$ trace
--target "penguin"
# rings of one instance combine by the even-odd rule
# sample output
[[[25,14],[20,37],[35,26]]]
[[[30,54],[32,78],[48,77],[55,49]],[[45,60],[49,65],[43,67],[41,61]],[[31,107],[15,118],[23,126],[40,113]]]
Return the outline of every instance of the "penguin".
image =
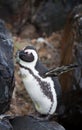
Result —
[[[26,46],[25,48],[17,52],[16,56],[17,62],[19,65],[21,75],[22,79],[23,82],[27,92],[28,92],[29,95],[32,100],[35,107],[35,109],[39,114],[44,116],[48,119],[50,117],[55,113],[57,112],[57,107],[60,105],[58,105],[61,99],[61,94],[62,94],[61,90],[61,86],[59,82],[58,77],[43,76],[45,75],[45,74],[48,70],[49,69],[45,66],[43,64],[40,60],[37,50],[32,46]]]

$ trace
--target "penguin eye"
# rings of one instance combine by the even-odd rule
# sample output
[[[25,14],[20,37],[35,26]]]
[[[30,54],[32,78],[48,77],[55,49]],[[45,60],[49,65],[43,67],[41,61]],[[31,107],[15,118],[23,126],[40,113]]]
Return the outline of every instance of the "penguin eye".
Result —
[[[25,54],[30,55],[30,53],[26,52],[25,53]]]

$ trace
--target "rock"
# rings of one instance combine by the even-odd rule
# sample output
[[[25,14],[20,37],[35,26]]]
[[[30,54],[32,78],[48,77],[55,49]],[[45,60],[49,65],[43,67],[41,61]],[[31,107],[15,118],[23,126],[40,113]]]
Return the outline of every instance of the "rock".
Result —
[[[46,35],[49,35],[53,32],[59,30],[63,28],[66,22],[66,20],[67,16],[73,7],[81,3],[82,3],[80,0],[76,1],[78,0],[65,0],[67,1],[63,0],[59,0],[55,1],[56,0],[52,1],[54,0],[50,0],[46,1],[42,1],[42,2],[39,6],[37,10],[34,14],[32,18],[32,23],[34,23],[34,24],[38,30],[40,30],[43,34],[44,32],[48,34]]]
[[[44,32],[48,34],[49,35],[54,31],[58,30],[58,29],[62,28],[63,24],[64,25],[67,13],[64,9],[63,5],[62,5],[61,1],[55,2],[51,0],[48,1],[43,3],[38,10],[34,15],[32,19],[32,21],[36,27],[37,28],[42,32]]]
[[[82,2],[81,0],[55,0],[57,1],[53,0],[30,0],[32,1],[26,0],[10,0],[4,1],[6,0],[0,0],[0,18],[4,19],[6,22],[12,25],[13,31],[15,33],[20,33],[21,29],[26,23],[30,23],[33,22],[36,26],[38,28],[37,31],[41,30],[42,32],[46,32],[47,34],[51,34],[52,32],[60,29],[64,26],[65,20],[69,11],[76,5]]]
[[[21,25],[24,25],[29,18],[30,16],[30,4],[29,0],[25,1],[26,0],[14,0],[16,1],[12,0],[6,0],[8,1],[3,0],[0,0],[0,18],[4,20],[8,23],[12,25],[13,29],[13,31],[17,31],[16,32],[23,26]]]
[[[62,89],[63,91],[63,99],[65,106],[65,111],[64,115],[59,118],[61,118],[60,121],[66,129],[70,130],[77,129],[82,129],[82,35],[81,31],[82,25],[82,5],[78,5],[80,6],[76,6],[72,11],[69,16],[70,16],[67,22],[67,30],[65,27],[65,31],[62,44],[62,53],[64,57],[62,57],[61,64],[63,65],[73,63],[75,63],[79,65],[79,67],[78,67],[73,71],[64,75],[61,76],[63,77],[60,77]],[[69,25],[70,23],[70,27]]]
[[[11,125],[12,125],[14,130],[65,130],[63,126],[62,126],[58,123],[54,121],[55,122],[43,121],[39,121],[36,119],[29,116],[18,116],[20,117],[15,117],[15,118],[10,120]]]
[[[25,39],[37,37],[38,35],[36,32],[36,28],[31,24],[29,24],[24,27],[23,28],[21,31],[20,33],[19,31],[19,36],[22,38],[27,38]]]
[[[8,119],[4,118],[1,120],[0,118],[0,130],[13,130],[12,126],[9,121]]]
[[[14,87],[14,70],[13,55],[13,45],[12,38],[10,33],[5,26],[5,24],[1,19],[0,22],[0,114],[4,112],[9,108],[12,95],[12,94]]]
[[[53,122],[49,121],[41,121],[29,116],[20,116],[14,117],[10,116],[8,117],[5,115],[6,116],[1,119],[0,120],[0,130],[65,130],[63,126],[62,126],[58,123],[54,121]]]
[[[19,0],[13,1],[15,0],[10,0],[4,1],[6,0],[1,0],[0,3],[0,4],[9,8],[7,9],[11,11],[11,13],[17,13],[18,12],[20,7],[23,3],[23,0]]]
[[[66,65],[71,63],[75,63],[76,62],[77,64],[81,64],[82,63],[78,63],[82,61],[81,57],[82,53],[81,55],[82,52],[81,47],[80,48],[81,49],[76,50],[78,49],[75,50],[75,44],[76,42],[77,46],[81,46],[82,46],[81,43],[82,45],[82,36],[81,32],[82,24],[82,5],[78,5],[80,6],[76,6],[71,12],[67,20],[67,21],[64,31],[63,36],[61,42],[61,63],[59,64],[64,65]],[[60,77],[60,80],[62,88],[65,91],[63,92],[69,91],[69,92],[74,88],[71,86],[75,86],[73,84],[74,75],[76,74],[73,74],[73,70],[72,72],[65,74]],[[74,55],[74,52],[77,53],[75,52],[79,53],[77,55],[79,55],[77,59],[77,57],[75,53]],[[76,47],[77,48],[79,48],[78,47]],[[65,84],[66,83],[68,84]]]

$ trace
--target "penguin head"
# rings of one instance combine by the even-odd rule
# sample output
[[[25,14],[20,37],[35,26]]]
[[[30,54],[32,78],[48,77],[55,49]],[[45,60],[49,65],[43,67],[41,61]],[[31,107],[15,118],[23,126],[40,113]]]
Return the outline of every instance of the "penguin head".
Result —
[[[26,67],[31,67],[29,66],[34,67],[35,67],[37,63],[38,59],[38,54],[36,50],[33,46],[28,46],[26,47],[22,50],[18,51],[17,56],[17,62],[22,65]]]

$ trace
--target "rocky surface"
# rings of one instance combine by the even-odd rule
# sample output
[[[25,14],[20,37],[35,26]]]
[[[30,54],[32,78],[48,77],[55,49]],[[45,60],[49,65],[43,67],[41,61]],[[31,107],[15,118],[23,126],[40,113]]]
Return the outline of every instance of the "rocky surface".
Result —
[[[0,18],[1,18],[7,22],[13,30],[14,33],[20,34],[20,32],[22,32],[23,27],[27,25],[25,24],[32,23],[34,25],[37,30],[38,33],[42,33],[43,35],[44,31],[47,35],[49,35],[54,31],[59,30],[64,27],[68,13],[74,7],[82,2],[81,0],[65,0],[67,1],[63,0],[38,0],[40,1],[36,0],[10,0],[4,1],[6,0],[1,0],[0,3]]]
[[[43,121],[39,121],[31,117],[27,116],[22,116],[24,117],[17,117],[11,120],[10,121],[11,125],[12,124],[14,130],[65,130],[64,127],[63,127],[59,124],[56,122]]]
[[[48,36],[45,34],[43,34],[43,37],[35,32],[33,25],[31,26],[33,27],[28,27],[31,29],[27,29],[26,32],[18,36],[16,35],[14,36],[13,34],[14,48],[14,56],[15,74],[15,88],[13,94],[12,99],[9,110],[4,113],[7,114],[14,115],[20,117],[16,117],[15,120],[12,120],[11,123],[14,124],[14,121],[19,122],[17,123],[22,122],[22,119],[28,120],[28,118],[30,119],[32,118],[27,117],[26,118],[22,118],[19,116],[27,115],[35,112],[35,110],[30,98],[29,98],[28,94],[27,94],[21,79],[21,76],[19,72],[19,67],[16,65],[15,60],[15,55],[17,50],[22,48],[30,44],[36,47],[37,50],[39,54],[40,58],[45,65],[49,68],[56,67],[60,65],[61,51],[61,50],[64,46],[65,45],[61,43],[62,33],[63,35],[63,30],[57,31],[53,33],[51,34],[53,35]],[[72,80],[69,80],[70,85],[72,83],[73,87],[69,86],[69,88],[73,88],[72,91],[68,91],[67,85],[68,85],[67,81],[65,80],[64,79],[65,83],[64,82],[65,88],[61,90],[66,93],[63,93],[63,96],[65,100],[65,102],[62,108],[63,109],[65,109],[65,113],[62,115],[58,116],[57,121],[55,118],[51,119],[55,122],[56,121],[60,124],[66,128],[66,130],[72,130],[77,128],[77,129],[82,126],[81,124],[82,116],[82,93],[82,79],[81,68],[76,70],[75,70],[72,76],[74,76],[72,82],[70,81]],[[77,44],[78,38],[77,40],[75,36],[74,39],[75,37],[74,46],[75,44],[73,51],[75,56],[74,60],[72,58],[72,62],[74,61],[78,63],[80,64],[82,61],[82,48],[81,43],[82,39],[82,30],[81,31],[82,22],[80,22],[80,28],[79,33],[80,31],[81,37],[78,39],[81,39],[79,42],[80,43],[79,45]],[[70,41],[69,36],[72,34],[67,32],[70,30],[68,30],[67,29],[65,34],[64,32],[64,38],[68,38],[69,42],[70,43],[71,39]],[[71,26],[75,28],[76,23]],[[75,30],[71,30],[73,31],[73,34],[75,34]],[[66,46],[66,44],[67,42],[64,41]],[[19,129],[19,127],[18,125],[17,129]],[[74,52],[74,48],[76,51]],[[72,54],[71,52],[69,56]],[[71,28],[69,28],[70,26],[68,26],[69,29]],[[69,47],[70,44],[67,46]],[[71,38],[73,38],[72,36]],[[67,52],[66,50],[65,52]],[[65,54],[64,56],[66,56]],[[66,59],[68,59],[67,57]],[[70,77],[68,78],[70,79]],[[32,121],[34,120],[30,120]],[[16,128],[16,126],[14,127]],[[25,127],[27,127],[26,125]],[[66,36],[68,37],[65,37]],[[72,40],[73,42],[73,39]],[[22,123],[21,124],[22,126]]]
[[[65,130],[63,126],[62,126],[58,123],[54,121],[53,122],[49,121],[42,121],[38,120],[35,118],[28,116],[18,116],[13,118],[11,117],[10,116],[8,120],[8,117],[4,117],[1,121],[0,119],[0,130]]]
[[[14,69],[13,54],[13,45],[11,33],[9,32],[5,26],[5,24],[1,19],[0,22],[0,114],[4,112],[9,109],[11,99],[13,90],[14,88]]]

